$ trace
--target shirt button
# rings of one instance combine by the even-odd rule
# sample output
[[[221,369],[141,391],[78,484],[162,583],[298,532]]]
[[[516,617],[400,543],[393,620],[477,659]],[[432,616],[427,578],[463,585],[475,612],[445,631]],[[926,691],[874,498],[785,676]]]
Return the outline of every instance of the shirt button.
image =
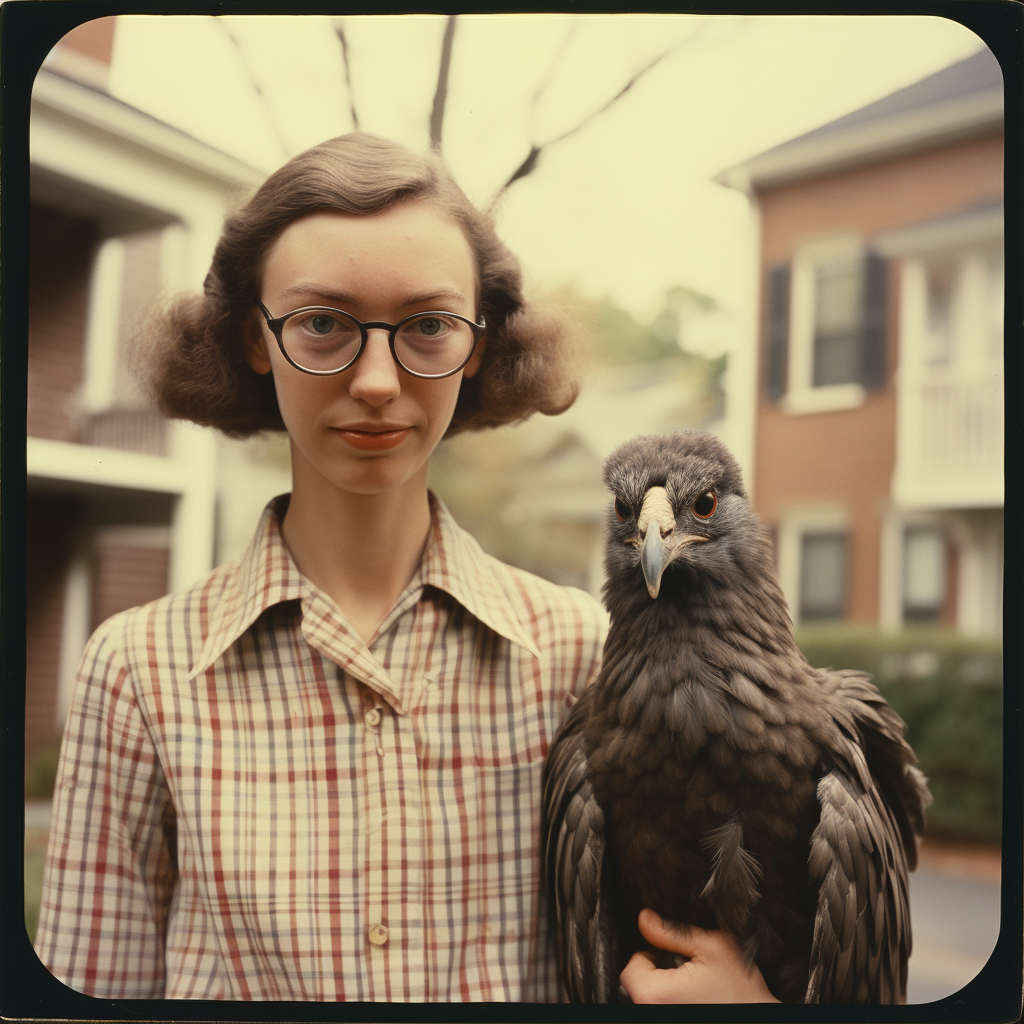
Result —
[[[389,935],[389,930],[384,924],[376,924],[369,929],[369,941],[376,946],[382,946],[388,941]]]
[[[364,717],[367,725],[371,728],[375,728],[381,723],[381,714],[380,710],[376,708],[372,708],[366,712]]]

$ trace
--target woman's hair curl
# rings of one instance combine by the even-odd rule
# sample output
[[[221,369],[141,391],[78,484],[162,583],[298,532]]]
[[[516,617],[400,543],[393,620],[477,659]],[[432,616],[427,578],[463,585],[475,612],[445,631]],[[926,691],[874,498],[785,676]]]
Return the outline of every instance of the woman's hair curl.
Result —
[[[244,437],[266,430],[284,430],[271,376],[254,372],[245,358],[244,340],[259,297],[260,277],[270,248],[283,229],[297,219],[320,210],[371,215],[408,200],[432,203],[459,223],[473,252],[480,287],[479,314],[487,319],[487,344],[481,368],[474,377],[464,379],[448,435],[522,420],[537,411],[551,415],[564,411],[577,396],[574,332],[566,319],[526,303],[522,294],[522,273],[517,260],[497,236],[492,217],[478,210],[463,193],[439,158],[422,156],[380,137],[358,132],[331,139],[296,156],[268,178],[252,197],[226,220],[201,295],[176,299],[158,316],[143,342],[146,352],[140,360],[151,391],[164,414],[219,429],[229,436]]]

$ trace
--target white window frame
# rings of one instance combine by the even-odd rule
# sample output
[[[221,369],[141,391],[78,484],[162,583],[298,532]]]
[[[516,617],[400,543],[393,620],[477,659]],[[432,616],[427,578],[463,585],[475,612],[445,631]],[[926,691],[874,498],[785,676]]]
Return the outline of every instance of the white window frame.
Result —
[[[119,338],[125,259],[125,247],[121,237],[106,238],[98,249],[91,276],[86,329],[84,378],[80,395],[81,407],[86,413],[97,414],[109,411],[114,403],[119,353]]]
[[[848,234],[808,241],[798,248],[792,260],[790,291],[790,307],[786,393],[783,398],[783,408],[788,413],[795,415],[858,408],[866,400],[866,390],[860,383],[853,383],[814,387],[813,382],[813,369],[816,293],[816,270],[822,264],[836,262],[862,262],[866,256],[866,245],[857,235]]]
[[[838,505],[820,505],[786,509],[780,517],[777,532],[777,554],[780,584],[785,595],[794,626],[800,626],[802,538],[805,534],[834,532],[849,535],[850,516],[848,508]]]

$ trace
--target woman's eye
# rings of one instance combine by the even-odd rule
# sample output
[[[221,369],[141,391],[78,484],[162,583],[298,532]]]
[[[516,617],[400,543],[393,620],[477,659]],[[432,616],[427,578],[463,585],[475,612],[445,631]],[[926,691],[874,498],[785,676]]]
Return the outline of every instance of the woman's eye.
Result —
[[[714,490],[709,490],[695,501],[693,508],[694,514],[700,518],[709,518],[714,512],[717,506],[717,496]]]
[[[426,317],[415,322],[418,332],[425,337],[438,337],[444,333],[447,325],[445,321],[436,317]]]
[[[336,327],[336,320],[331,316],[324,314],[317,314],[310,317],[306,322],[307,328],[313,333],[319,335],[327,335]]]
[[[625,521],[632,516],[632,511],[628,504],[621,499],[616,497],[614,501],[614,512],[621,521]]]

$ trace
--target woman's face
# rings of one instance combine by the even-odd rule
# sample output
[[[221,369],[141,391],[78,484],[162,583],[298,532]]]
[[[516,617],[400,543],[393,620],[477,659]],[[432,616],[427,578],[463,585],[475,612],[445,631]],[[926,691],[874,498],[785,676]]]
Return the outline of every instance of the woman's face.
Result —
[[[477,373],[483,353],[483,338],[463,371],[439,380],[418,379],[401,370],[392,357],[385,329],[370,329],[364,350],[353,366],[334,376],[318,377],[297,370],[287,362],[261,315],[260,332],[247,347],[248,362],[259,373],[272,372],[280,410],[291,440],[294,485],[297,491],[307,482],[317,487],[326,483],[348,493],[379,494],[411,482],[425,486],[428,458],[448,427],[454,411],[462,378]],[[271,247],[263,271],[261,300],[272,316],[279,317],[302,306],[323,305],[341,309],[360,320],[394,323],[418,311],[445,310],[476,320],[477,284],[473,255],[461,228],[440,210],[427,203],[407,202],[373,215],[354,215],[331,211],[313,213],[289,224]]]

